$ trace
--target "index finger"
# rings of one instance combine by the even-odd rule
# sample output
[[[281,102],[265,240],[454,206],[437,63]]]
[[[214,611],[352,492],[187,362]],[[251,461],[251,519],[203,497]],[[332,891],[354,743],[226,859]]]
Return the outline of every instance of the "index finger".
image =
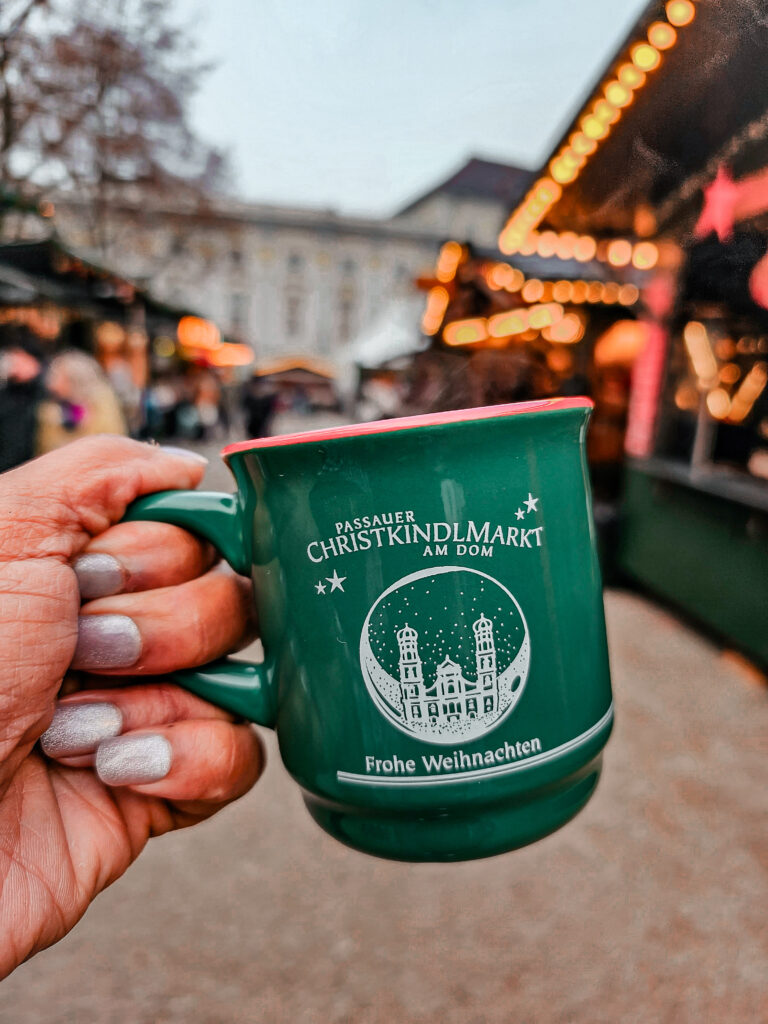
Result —
[[[176,526],[148,521],[119,523],[93,539],[78,556],[73,565],[83,600],[173,586],[187,582],[207,572],[216,559],[215,549],[208,543]]]

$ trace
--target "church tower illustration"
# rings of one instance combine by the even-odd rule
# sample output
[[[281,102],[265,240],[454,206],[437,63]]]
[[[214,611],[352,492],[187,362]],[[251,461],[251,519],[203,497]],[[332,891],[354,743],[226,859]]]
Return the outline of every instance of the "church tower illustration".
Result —
[[[423,681],[422,663],[418,653],[418,632],[407,624],[396,634],[400,652],[400,660],[399,664],[401,687],[401,694],[404,702],[419,699],[422,693]]]
[[[437,667],[435,681],[424,682],[422,662],[418,650],[418,632],[407,624],[396,632],[399,649],[400,694],[405,722],[424,721],[431,723],[468,720],[498,710],[499,696],[496,655],[493,633],[493,622],[483,614],[472,626],[475,638],[476,681],[467,680],[463,675],[462,666],[447,655]]]
[[[493,633],[493,624],[491,620],[482,615],[473,625],[476,643],[476,655],[477,685],[483,701],[483,712],[496,711],[498,704],[498,697],[496,655]]]

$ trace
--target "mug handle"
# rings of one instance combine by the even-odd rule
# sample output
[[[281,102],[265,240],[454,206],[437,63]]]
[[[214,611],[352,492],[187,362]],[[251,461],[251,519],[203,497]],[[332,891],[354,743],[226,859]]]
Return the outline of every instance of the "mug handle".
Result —
[[[122,521],[155,521],[179,526],[211,542],[237,573],[250,575],[250,564],[246,554],[241,521],[236,497],[227,493],[174,490],[154,493],[138,499],[128,506]],[[274,725],[276,714],[271,683],[272,673],[266,664],[248,663],[226,658],[197,669],[182,670],[169,674],[175,683],[218,706],[258,724],[270,727]]]

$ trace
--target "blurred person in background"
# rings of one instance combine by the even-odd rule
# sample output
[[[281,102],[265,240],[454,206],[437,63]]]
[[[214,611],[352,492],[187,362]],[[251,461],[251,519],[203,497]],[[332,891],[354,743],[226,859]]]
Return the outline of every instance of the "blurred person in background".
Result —
[[[257,377],[253,377],[244,385],[241,401],[245,416],[246,433],[249,438],[256,438],[268,436],[271,430],[271,422],[277,405],[277,393],[270,384],[261,380]]]
[[[38,453],[49,452],[81,437],[96,434],[126,434],[126,422],[115,392],[95,359],[85,353],[73,350],[58,355],[52,360],[46,375],[48,399],[41,405],[37,447]]]
[[[219,424],[222,395],[221,386],[214,372],[206,367],[201,367],[195,376],[194,403],[198,418],[199,426],[199,439],[204,440],[211,436]]]
[[[29,331],[20,327],[5,327],[0,334],[0,472],[10,469],[32,458],[36,452],[38,425],[38,412],[45,393],[43,381],[43,357],[42,352]]]

